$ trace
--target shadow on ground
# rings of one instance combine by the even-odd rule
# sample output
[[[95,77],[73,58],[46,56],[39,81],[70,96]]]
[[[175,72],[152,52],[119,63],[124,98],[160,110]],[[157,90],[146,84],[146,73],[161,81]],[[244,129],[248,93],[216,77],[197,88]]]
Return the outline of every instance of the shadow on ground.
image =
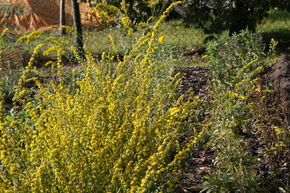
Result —
[[[277,42],[278,40],[277,51],[280,54],[290,54],[290,28],[288,29],[276,29],[275,31],[269,32],[262,32],[261,34],[263,38],[266,43],[266,45],[269,45],[270,42],[273,37]]]

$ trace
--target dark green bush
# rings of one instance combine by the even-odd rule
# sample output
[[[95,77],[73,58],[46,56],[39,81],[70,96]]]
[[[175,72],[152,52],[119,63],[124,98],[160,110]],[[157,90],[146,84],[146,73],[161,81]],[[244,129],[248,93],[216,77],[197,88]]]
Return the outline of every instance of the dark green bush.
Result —
[[[230,34],[237,33],[244,29],[248,28],[250,31],[255,32],[256,30],[256,26],[263,18],[267,16],[270,9],[276,8],[285,9],[288,5],[288,10],[290,3],[286,0],[235,0],[213,0],[209,1],[193,0],[186,0],[186,5],[191,13],[187,19],[188,22],[195,24],[204,29],[205,33],[219,33],[226,29],[229,29]]]

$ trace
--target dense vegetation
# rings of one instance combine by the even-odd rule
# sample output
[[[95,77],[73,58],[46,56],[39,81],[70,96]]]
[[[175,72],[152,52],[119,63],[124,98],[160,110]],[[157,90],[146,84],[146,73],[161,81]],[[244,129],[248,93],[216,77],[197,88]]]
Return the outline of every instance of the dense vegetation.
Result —
[[[267,16],[270,9],[276,8],[289,9],[290,5],[289,1],[285,0],[278,1],[272,0],[231,0],[227,1],[219,0],[208,1],[192,0],[187,0],[186,4],[188,8],[192,14],[187,18],[188,22],[193,23],[203,28],[206,33],[219,33],[226,29],[229,29],[230,34],[237,33],[247,28],[252,32],[256,32],[256,27],[258,23],[262,21],[263,18]]]
[[[159,4],[154,4],[163,11],[159,18],[151,21],[133,20],[134,16],[127,15],[119,1],[112,1],[123,14],[110,16],[119,18],[120,25],[113,25],[101,30],[86,29],[84,33],[85,52],[81,56],[71,40],[74,32],[70,27],[66,27],[68,34],[62,37],[56,32],[36,31],[28,34],[16,35],[4,30],[0,36],[0,61],[3,72],[1,96],[0,145],[0,192],[186,192],[180,184],[193,153],[204,148],[211,149],[214,153],[212,168],[203,179],[203,184],[198,185],[206,192],[289,192],[289,179],[281,177],[281,181],[275,181],[280,175],[287,174],[280,166],[289,152],[289,127],[283,119],[278,105],[271,105],[275,100],[275,92],[262,78],[272,67],[281,51],[285,51],[276,40],[271,38],[279,32],[287,29],[290,21],[289,13],[280,11],[270,12],[270,17],[257,27],[258,35],[245,31],[229,36],[226,30],[220,35],[214,34],[216,40],[207,42],[203,40],[207,37],[200,29],[187,28],[181,20],[164,21],[169,12],[178,2],[165,9]],[[198,95],[190,90],[185,93],[178,93],[183,78],[176,70],[177,67],[198,66],[209,68],[210,76],[206,98]],[[152,6],[145,3],[148,16],[152,16]],[[264,172],[263,163],[269,164],[270,171]],[[289,42],[286,37],[277,36],[285,43]],[[263,149],[259,152],[255,151],[255,144]],[[275,20],[273,29],[266,27]]]

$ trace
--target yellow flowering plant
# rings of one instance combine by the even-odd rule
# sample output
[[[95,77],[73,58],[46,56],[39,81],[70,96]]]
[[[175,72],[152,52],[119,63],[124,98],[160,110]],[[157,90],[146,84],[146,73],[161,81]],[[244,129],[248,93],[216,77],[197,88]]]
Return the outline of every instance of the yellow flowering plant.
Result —
[[[176,178],[175,174],[179,165],[191,148],[203,136],[203,131],[195,128],[191,123],[191,117],[197,116],[200,101],[198,97],[186,101],[184,96],[176,97],[176,89],[180,83],[179,74],[172,78],[172,68],[166,64],[159,63],[154,60],[154,53],[160,37],[157,31],[157,27],[165,17],[161,17],[152,30],[140,38],[132,48],[129,54],[116,62],[111,55],[103,53],[100,61],[95,59],[90,51],[86,48],[86,63],[79,58],[74,47],[70,48],[79,61],[84,73],[80,78],[72,81],[77,86],[72,89],[64,81],[61,56],[65,51],[57,40],[50,48],[43,49],[43,43],[37,46],[18,84],[14,101],[21,105],[14,115],[7,116],[0,121],[0,192],[146,192],[172,192]],[[34,77],[35,86],[33,90],[25,88],[24,84],[27,80],[27,73],[35,70],[34,65],[34,55],[41,52],[47,54],[56,51],[58,74],[58,79],[46,83]],[[185,130],[192,130],[193,136],[182,146],[178,136]],[[163,14],[168,12],[175,3]]]

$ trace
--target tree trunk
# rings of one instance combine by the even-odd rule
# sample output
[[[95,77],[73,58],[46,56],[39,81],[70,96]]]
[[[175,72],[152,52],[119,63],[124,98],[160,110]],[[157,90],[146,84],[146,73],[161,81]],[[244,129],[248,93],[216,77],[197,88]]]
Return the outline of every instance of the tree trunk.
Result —
[[[75,35],[76,47],[80,56],[83,58],[84,58],[83,40],[82,32],[82,28],[80,14],[79,4],[78,0],[72,0],[72,5],[73,23],[76,31]]]
[[[60,18],[60,22],[59,33],[62,35],[64,35],[66,32],[64,28],[61,26],[66,25],[65,10],[65,0],[60,0],[60,16],[59,20]]]

